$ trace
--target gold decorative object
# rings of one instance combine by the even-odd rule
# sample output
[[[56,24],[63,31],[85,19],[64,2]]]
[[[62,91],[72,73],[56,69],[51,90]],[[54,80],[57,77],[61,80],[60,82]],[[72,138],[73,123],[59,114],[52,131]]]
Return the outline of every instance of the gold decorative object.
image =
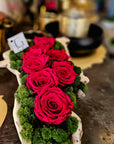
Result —
[[[85,11],[95,11],[96,9],[96,5],[94,1],[95,0],[73,0],[73,4],[79,9]]]
[[[78,10],[82,12],[83,12],[84,15],[89,19],[91,23],[97,22],[99,19],[99,17],[97,13],[96,14],[97,9],[96,2],[95,4],[94,0],[73,0],[73,3]]]
[[[60,31],[63,35],[71,37],[86,37],[87,35],[90,23],[89,19],[83,16],[82,13],[81,13],[78,11],[74,9],[70,10],[66,12],[65,12],[61,15],[60,22]]]
[[[46,13],[41,13],[39,17],[39,22],[40,30],[43,31],[44,31],[46,24],[48,24],[49,23],[57,20],[57,15],[55,13],[49,12],[44,12]]]
[[[102,44],[100,47],[96,49],[96,50],[93,54],[83,57],[75,57],[77,58],[71,57],[70,59],[75,65],[80,66],[83,70],[88,68],[92,67],[93,64],[99,64],[103,62],[106,55],[106,50],[104,46]]]
[[[71,37],[85,37],[87,36],[90,24],[96,22],[98,19],[98,17],[96,13],[96,6],[94,1],[92,0],[73,0],[70,4],[69,8],[68,8],[61,14],[60,23],[60,31],[63,35]]]
[[[60,0],[59,3],[59,8],[61,12],[68,10],[70,8],[71,0]]]
[[[14,25],[14,21],[10,19],[6,18],[5,19],[3,25],[5,28],[12,28]]]
[[[2,99],[3,97],[3,95],[0,95],[0,127],[1,127],[6,117],[7,113],[7,103]]]

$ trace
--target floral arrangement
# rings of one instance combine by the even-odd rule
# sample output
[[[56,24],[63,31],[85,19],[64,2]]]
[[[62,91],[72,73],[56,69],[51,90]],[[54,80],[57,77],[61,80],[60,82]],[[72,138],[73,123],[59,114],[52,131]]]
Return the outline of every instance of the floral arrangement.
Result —
[[[80,77],[81,71],[80,67],[74,66],[74,64],[69,61],[69,57],[66,53],[63,45],[52,37],[48,37],[42,36],[44,37],[36,37],[29,42],[30,47],[23,51],[16,54],[11,50],[9,55],[10,59],[10,67],[19,71],[20,73],[21,84],[16,91],[15,96],[21,107],[18,111],[19,120],[21,125],[22,125],[22,129],[20,133],[23,139],[24,139],[28,142],[30,141],[34,144],[71,144],[71,135],[77,130],[78,126],[78,121],[75,117],[71,116],[72,111],[76,108],[77,93],[80,88],[85,94],[87,89],[87,85],[81,82]]]

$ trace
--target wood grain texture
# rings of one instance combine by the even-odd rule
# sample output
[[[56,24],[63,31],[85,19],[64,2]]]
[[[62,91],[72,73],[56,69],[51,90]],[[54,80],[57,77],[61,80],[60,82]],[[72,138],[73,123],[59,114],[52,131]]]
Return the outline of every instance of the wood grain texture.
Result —
[[[15,76],[10,72],[6,69],[4,68],[0,68],[0,94],[4,95],[4,99],[8,105],[8,112],[5,120],[1,128],[0,129],[0,144],[21,144],[17,134],[17,131],[16,131],[13,119],[12,110],[13,112],[14,98],[14,92],[16,91],[18,84],[17,86],[17,81]]]

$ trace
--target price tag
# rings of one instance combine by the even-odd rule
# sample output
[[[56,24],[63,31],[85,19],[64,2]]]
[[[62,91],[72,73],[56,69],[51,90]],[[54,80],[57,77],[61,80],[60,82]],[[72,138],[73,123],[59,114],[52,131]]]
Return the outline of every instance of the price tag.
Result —
[[[22,51],[28,47],[29,47],[29,46],[23,33],[24,32],[21,32],[9,38],[8,39],[8,43],[10,47],[14,52],[15,53],[21,52]]]

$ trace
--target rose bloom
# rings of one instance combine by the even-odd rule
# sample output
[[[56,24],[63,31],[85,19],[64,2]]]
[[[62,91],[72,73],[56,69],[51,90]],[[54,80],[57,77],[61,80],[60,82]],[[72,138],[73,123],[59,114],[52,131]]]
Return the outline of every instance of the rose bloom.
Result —
[[[79,75],[77,74],[76,74],[74,70],[73,69],[73,65],[71,65],[71,62],[65,62],[67,61],[60,62],[54,61],[52,65],[52,67],[54,71],[55,72],[57,77],[58,77],[59,81],[59,84],[62,86],[68,85],[74,83],[74,81],[76,77],[76,75]]]
[[[35,36],[34,39],[35,46],[36,45],[41,49],[43,49],[41,50],[45,53],[50,49],[52,48],[55,43],[55,39],[52,37],[45,37],[47,36],[39,37]]]
[[[51,68],[45,68],[37,72],[31,73],[28,77],[27,75],[27,80],[26,84],[28,88],[32,90],[36,93],[36,92],[38,93],[43,89],[50,88],[48,87],[53,87],[58,85],[58,79],[53,73]]]
[[[72,104],[71,100],[68,95],[65,95],[67,94],[63,92],[60,88],[56,87],[51,87],[53,88],[49,88],[46,90],[47,89],[42,90],[42,92],[35,97],[35,102],[34,100],[35,105],[34,110],[35,114],[38,118],[40,120],[46,123],[47,124],[53,124],[58,125],[64,121],[65,121],[66,118],[70,115],[71,115],[73,107],[73,102]]]
[[[60,50],[56,50],[52,49],[50,51],[49,50],[47,54],[49,55],[49,59],[51,60],[62,61],[68,61],[69,57],[66,53],[64,49]]]
[[[42,56],[40,55],[44,54],[41,49],[37,46],[36,45],[32,45],[32,47],[31,45],[27,51],[26,51],[25,55],[30,54],[28,55],[38,56]]]
[[[23,63],[21,68],[23,69],[25,73],[29,74],[35,72],[36,72],[48,66],[48,63],[49,57],[44,55],[39,56],[31,55],[31,53],[27,54],[28,55],[24,54],[23,55],[22,60],[23,58]]]
[[[39,56],[40,56],[44,54],[39,47],[35,46],[37,45],[33,45],[29,47],[25,54],[23,54],[23,57],[36,56],[34,57]]]

